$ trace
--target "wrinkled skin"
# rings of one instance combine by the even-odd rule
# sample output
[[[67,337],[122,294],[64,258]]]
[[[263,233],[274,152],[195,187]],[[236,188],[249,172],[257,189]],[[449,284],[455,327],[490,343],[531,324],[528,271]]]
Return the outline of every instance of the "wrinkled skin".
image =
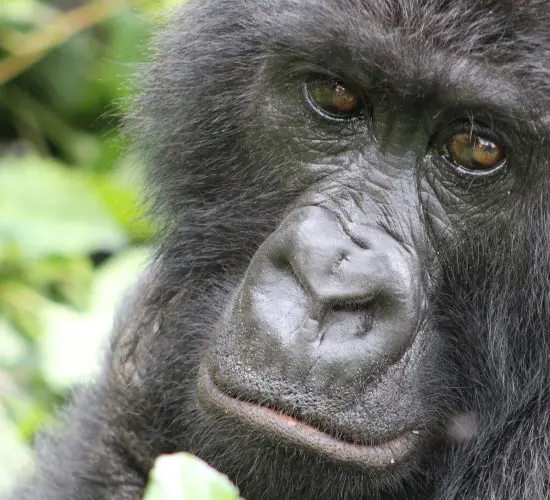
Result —
[[[122,309],[103,376],[77,396],[60,433],[43,437],[38,445],[38,472],[13,498],[46,500],[91,499],[131,500],[140,498],[152,462],[158,454],[184,450],[197,454],[235,481],[246,499],[318,498],[509,499],[550,498],[550,240],[548,164],[550,12],[545,1],[529,0],[350,0],[282,1],[204,0],[189,3],[158,38],[156,56],[147,71],[128,128],[148,165],[148,182],[155,212],[165,224],[154,262]],[[360,114],[333,117],[321,111],[312,88],[320,82],[337,82],[361,95]],[[454,160],[473,136],[483,142],[482,162],[495,157],[498,168],[465,167]]]

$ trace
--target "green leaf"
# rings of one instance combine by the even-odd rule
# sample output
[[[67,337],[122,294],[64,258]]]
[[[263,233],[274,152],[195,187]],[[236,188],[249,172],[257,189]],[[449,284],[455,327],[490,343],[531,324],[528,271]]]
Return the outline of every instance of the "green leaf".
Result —
[[[38,366],[49,386],[56,391],[61,393],[73,385],[85,382],[99,371],[100,363],[100,355],[109,327],[104,318],[80,313],[66,306],[46,301],[37,314],[43,328],[43,335],[37,343],[38,355]]]
[[[10,324],[5,316],[0,315],[0,344],[2,347],[0,350],[0,367],[5,366],[11,366],[20,363],[24,358],[27,352],[27,346],[21,335],[16,331],[12,324]]]
[[[7,493],[19,478],[29,473],[32,469],[32,452],[21,437],[17,428],[7,417],[2,407],[0,405],[0,441],[2,444],[0,447],[0,462],[2,465],[0,468],[0,495]]]
[[[39,24],[39,20],[43,21],[44,15],[50,13],[53,9],[33,0],[3,0],[0,3],[0,23],[26,23]],[[41,15],[43,19],[39,19]]]
[[[80,313],[71,308],[48,301],[44,301],[37,314],[44,331],[38,345],[40,367],[44,377],[55,390],[62,392],[74,385],[88,380],[99,373],[103,352],[112,330],[113,317],[120,302],[128,288],[133,285],[143,270],[150,251],[145,248],[133,248],[107,261],[95,275],[91,290],[90,309],[85,313]]]
[[[239,500],[239,490],[231,483],[227,477],[216,471],[199,459],[187,453],[159,456],[150,475],[150,481],[143,500]]]
[[[111,322],[115,312],[129,287],[134,285],[143,272],[147,263],[151,250],[147,247],[133,247],[116,256],[109,259],[103,264],[95,274],[92,286],[90,302],[91,314],[99,314],[108,317]]]
[[[13,159],[0,162],[0,251],[10,245],[16,245],[25,257],[65,256],[88,254],[99,251],[115,251],[126,244],[127,239],[124,233],[84,177],[52,160],[31,156],[21,159]]]

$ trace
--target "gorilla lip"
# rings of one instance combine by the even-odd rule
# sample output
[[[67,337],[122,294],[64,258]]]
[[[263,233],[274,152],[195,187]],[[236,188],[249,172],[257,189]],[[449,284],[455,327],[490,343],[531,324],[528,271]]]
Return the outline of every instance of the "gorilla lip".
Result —
[[[323,456],[328,459],[349,464],[361,468],[381,468],[391,466],[403,459],[417,446],[420,438],[418,432],[408,431],[393,439],[375,445],[355,444],[339,440],[312,426],[272,409],[255,404],[236,399],[226,394],[216,387],[205,367],[201,365],[197,382],[197,393],[201,404],[220,411],[226,416],[230,414],[234,416],[244,423],[260,430],[268,431],[291,444],[303,447]]]

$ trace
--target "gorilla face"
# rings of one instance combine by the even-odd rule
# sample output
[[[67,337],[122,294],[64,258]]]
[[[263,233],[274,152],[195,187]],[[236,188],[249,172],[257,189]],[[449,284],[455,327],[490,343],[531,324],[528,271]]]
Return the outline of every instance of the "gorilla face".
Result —
[[[505,245],[513,233],[510,216],[524,192],[538,160],[532,156],[538,118],[518,85],[519,58],[503,51],[503,21],[510,18],[505,4],[475,10],[466,2],[260,2],[251,13],[244,5],[243,22],[263,22],[254,36],[247,30],[250,46],[261,46],[250,58],[253,70],[241,95],[246,101],[237,141],[250,156],[247,167],[265,179],[265,189],[275,191],[269,178],[281,183],[281,222],[270,232],[246,265],[244,276],[228,296],[209,349],[202,360],[197,385],[199,403],[226,423],[233,420],[255,429],[263,442],[283,445],[291,462],[297,456],[355,471],[390,486],[395,479],[419,467],[469,406],[463,401],[450,405],[457,384],[456,367],[444,358],[449,343],[436,316],[449,315],[441,308],[442,297],[467,316],[484,309],[480,301],[470,312],[457,282],[455,291],[445,274],[477,273],[481,262],[496,262],[479,244],[492,233]],[[247,217],[258,216],[267,230],[261,200]],[[475,295],[484,285],[472,278],[465,293]],[[249,189],[261,189],[262,178],[250,179]],[[478,27],[467,36],[462,26]],[[459,254],[461,269],[451,260]]]
[[[199,396],[202,402],[229,413],[281,439],[295,443],[326,458],[364,468],[382,468],[406,459],[414,451],[427,418],[418,393],[418,365],[425,362],[430,343],[437,340],[427,319],[427,305],[419,256],[432,251],[424,231],[417,173],[414,168],[416,159],[401,145],[409,139],[406,123],[381,123],[378,138],[373,129],[374,117],[385,113],[351,85],[324,75],[299,75],[271,107],[278,122],[269,125],[277,129],[304,120],[304,124],[292,134],[296,149],[310,157],[308,163],[296,167],[291,160],[289,167],[311,175],[311,186],[289,206],[281,225],[259,246],[222,317],[212,350],[204,362],[199,383]],[[477,154],[475,142],[484,138],[475,136],[463,155]],[[464,131],[468,122],[459,123],[448,141]],[[438,161],[452,162],[441,155]],[[380,141],[387,141],[381,152]]]
[[[105,375],[81,397],[68,415],[67,436],[44,447],[36,480],[18,499],[65,500],[80,498],[132,500],[141,496],[151,464],[159,454],[185,450],[194,453],[235,480],[247,500],[411,498],[421,500],[550,498],[550,223],[548,142],[550,98],[550,13],[546,0],[190,0],[158,38],[156,55],[143,79],[129,127],[145,160],[154,211],[165,224],[154,264],[118,325]]]

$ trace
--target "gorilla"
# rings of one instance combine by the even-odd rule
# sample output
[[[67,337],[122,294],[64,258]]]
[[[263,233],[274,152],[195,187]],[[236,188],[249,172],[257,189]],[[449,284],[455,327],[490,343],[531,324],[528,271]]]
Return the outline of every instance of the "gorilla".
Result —
[[[550,10],[545,0],[190,0],[159,33],[150,62],[142,72],[126,129],[147,165],[146,183],[153,212],[162,223],[158,247],[148,269],[121,308],[102,376],[78,393],[58,428],[38,438],[36,472],[13,496],[23,500],[139,500],[155,457],[185,449],[231,477],[247,500],[308,499],[550,499],[550,141]]]

